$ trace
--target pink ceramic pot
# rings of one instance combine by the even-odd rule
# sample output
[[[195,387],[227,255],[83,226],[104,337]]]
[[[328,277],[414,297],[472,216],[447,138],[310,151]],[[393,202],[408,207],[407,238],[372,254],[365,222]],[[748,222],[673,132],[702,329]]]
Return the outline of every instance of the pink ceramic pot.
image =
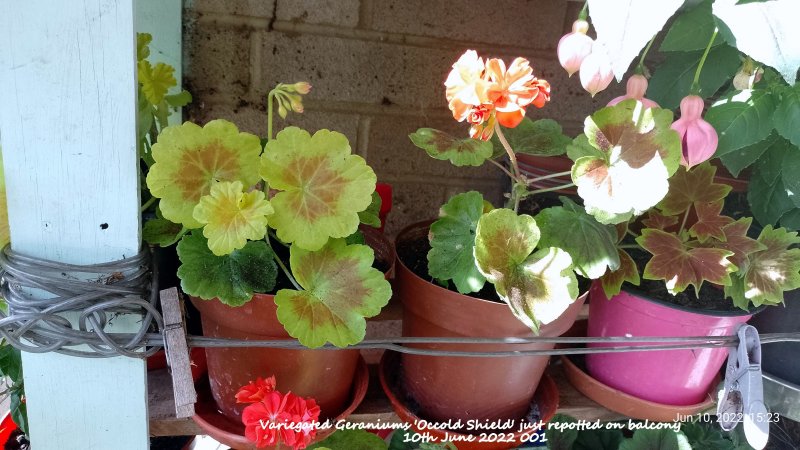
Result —
[[[728,354],[728,348],[699,348],[688,350],[678,350],[592,354],[586,356],[587,369],[594,378],[611,387],[645,400],[670,405],[691,405],[701,402],[707,395],[715,378]],[[590,310],[587,333],[589,337],[627,336],[720,336],[735,334],[738,326],[753,317],[751,313],[709,313],[684,309],[624,291],[608,301],[599,283],[594,283],[590,291]],[[599,346],[610,344],[593,344]]]

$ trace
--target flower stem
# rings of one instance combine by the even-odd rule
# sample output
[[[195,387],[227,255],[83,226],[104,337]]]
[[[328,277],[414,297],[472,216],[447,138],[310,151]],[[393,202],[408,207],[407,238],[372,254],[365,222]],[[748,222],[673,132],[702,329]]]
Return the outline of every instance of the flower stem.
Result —
[[[626,234],[627,234],[635,238],[637,238],[640,236],[629,229],[626,229]]]
[[[520,183],[522,179],[520,172],[516,156],[514,152],[503,133],[499,124],[495,122],[495,132],[499,139],[509,158],[513,173],[512,180],[516,183]],[[520,194],[515,185],[512,189],[511,196],[511,202],[514,206],[514,211],[517,211],[520,199]]]
[[[561,185],[548,188],[533,190],[526,193],[526,196],[534,195],[536,194],[549,192],[556,191],[576,186],[575,185],[574,183],[569,183],[567,184]]]
[[[640,248],[642,247],[637,244],[624,244],[622,245],[618,245],[617,248],[622,249],[642,249]]]
[[[273,107],[275,91],[271,90],[267,97],[267,141],[272,141],[273,119]]]
[[[586,1],[583,6],[580,12],[579,13],[578,19],[581,20],[586,20],[588,17],[588,1]]]
[[[690,92],[693,94],[700,94],[700,89],[699,78],[703,67],[710,50],[718,32],[718,28],[715,27],[711,37],[699,62],[694,77]]]
[[[270,237],[270,233],[266,233],[264,239],[265,241],[272,251],[273,258],[277,264],[281,269],[296,289],[301,291],[303,290],[297,282],[289,270],[277,254],[272,248]]]
[[[567,171],[563,172],[555,173],[544,176],[532,178],[529,178],[527,181],[529,185],[535,183],[539,181],[560,177],[568,175],[571,175],[572,171]]]
[[[157,198],[153,196],[145,203],[144,203],[140,209],[140,212],[144,212],[157,201]]]
[[[501,164],[494,160],[490,158],[488,161],[493,164],[501,170],[507,175],[511,178],[514,179],[514,175],[507,169]]]
[[[644,65],[644,61],[657,35],[656,33],[649,42],[645,48],[639,60],[639,62],[635,70],[637,74],[645,74]]]
[[[683,231],[687,222],[689,214],[691,208],[687,208],[682,221],[678,234],[680,235]]]

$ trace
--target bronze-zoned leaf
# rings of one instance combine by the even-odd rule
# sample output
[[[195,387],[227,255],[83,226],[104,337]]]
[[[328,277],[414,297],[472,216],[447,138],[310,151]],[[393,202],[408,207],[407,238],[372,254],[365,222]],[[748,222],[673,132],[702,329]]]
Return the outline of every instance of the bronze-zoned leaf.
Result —
[[[695,203],[695,209],[698,218],[697,222],[688,229],[691,236],[697,238],[701,243],[706,241],[712,237],[723,242],[726,238],[723,229],[725,226],[732,223],[733,219],[727,216],[720,216],[723,205],[723,200],[709,203]]]
[[[765,245],[747,236],[747,232],[751,225],[753,219],[750,216],[725,225],[722,230],[725,238],[722,242],[715,242],[715,247],[728,250],[734,253],[729,259],[735,265],[740,269],[740,273],[746,269],[749,256],[759,251],[766,249]]]
[[[703,163],[689,170],[681,167],[669,181],[669,193],[657,206],[664,215],[677,215],[682,214],[695,203],[711,203],[723,200],[731,190],[731,186],[714,182],[716,168],[709,163]]]
[[[620,262],[618,270],[606,272],[600,279],[602,287],[607,298],[610,299],[621,291],[622,285],[626,282],[635,285],[639,285],[640,281],[640,277],[637,266],[629,254],[624,249],[618,249],[618,254]]]

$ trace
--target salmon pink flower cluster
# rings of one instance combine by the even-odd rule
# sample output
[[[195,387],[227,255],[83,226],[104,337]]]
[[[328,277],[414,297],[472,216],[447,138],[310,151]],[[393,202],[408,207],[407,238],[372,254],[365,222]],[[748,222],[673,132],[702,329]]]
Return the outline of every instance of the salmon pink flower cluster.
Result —
[[[235,396],[238,403],[250,403],[242,412],[242,421],[245,426],[245,437],[260,448],[276,446],[280,444],[288,446],[295,450],[305,449],[311,442],[316,435],[318,422],[320,414],[320,408],[313,399],[306,399],[289,392],[284,395],[275,390],[276,385],[275,377],[264,379],[259,378],[240,389]]]
[[[471,124],[470,137],[487,141],[492,135],[496,124],[509,128],[517,127],[524,117],[527,107],[532,104],[538,108],[543,107],[550,99],[550,86],[547,81],[534,76],[528,60],[520,57],[514,59],[508,68],[501,59],[489,59],[485,61],[473,50],[467,50],[454,65],[445,82],[447,104],[458,122],[466,121]]]

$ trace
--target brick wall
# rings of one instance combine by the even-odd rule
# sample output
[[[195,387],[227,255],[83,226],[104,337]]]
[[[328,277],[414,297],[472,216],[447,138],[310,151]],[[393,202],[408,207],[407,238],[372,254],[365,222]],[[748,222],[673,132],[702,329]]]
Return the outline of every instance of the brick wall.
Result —
[[[491,165],[478,168],[455,168],[447,162],[433,160],[411,144],[406,135],[423,126],[434,127],[465,135],[467,127],[452,120],[445,103],[443,82],[453,62],[468,48],[476,49],[483,56],[503,57],[507,62],[518,55],[530,59],[536,75],[551,81],[553,101],[541,110],[529,109],[530,118],[549,117],[559,121],[570,135],[578,134],[584,117],[623,89],[618,85],[592,99],[581,89],[577,76],[569,80],[555,58],[555,48],[561,35],[568,31],[582,4],[563,0],[517,0],[471,1],[439,0],[187,0],[185,5],[184,56],[184,83],[195,97],[186,118],[201,123],[216,118],[230,119],[245,131],[266,135],[265,95],[277,83],[307,80],[315,87],[305,102],[306,113],[292,116],[284,124],[301,126],[312,132],[323,127],[344,133],[357,153],[365,157],[380,179],[394,186],[394,206],[387,232],[394,233],[411,222],[434,217],[439,206],[452,194],[476,188],[498,202],[505,187],[501,173]],[[279,131],[284,122],[277,118],[276,127]]]

